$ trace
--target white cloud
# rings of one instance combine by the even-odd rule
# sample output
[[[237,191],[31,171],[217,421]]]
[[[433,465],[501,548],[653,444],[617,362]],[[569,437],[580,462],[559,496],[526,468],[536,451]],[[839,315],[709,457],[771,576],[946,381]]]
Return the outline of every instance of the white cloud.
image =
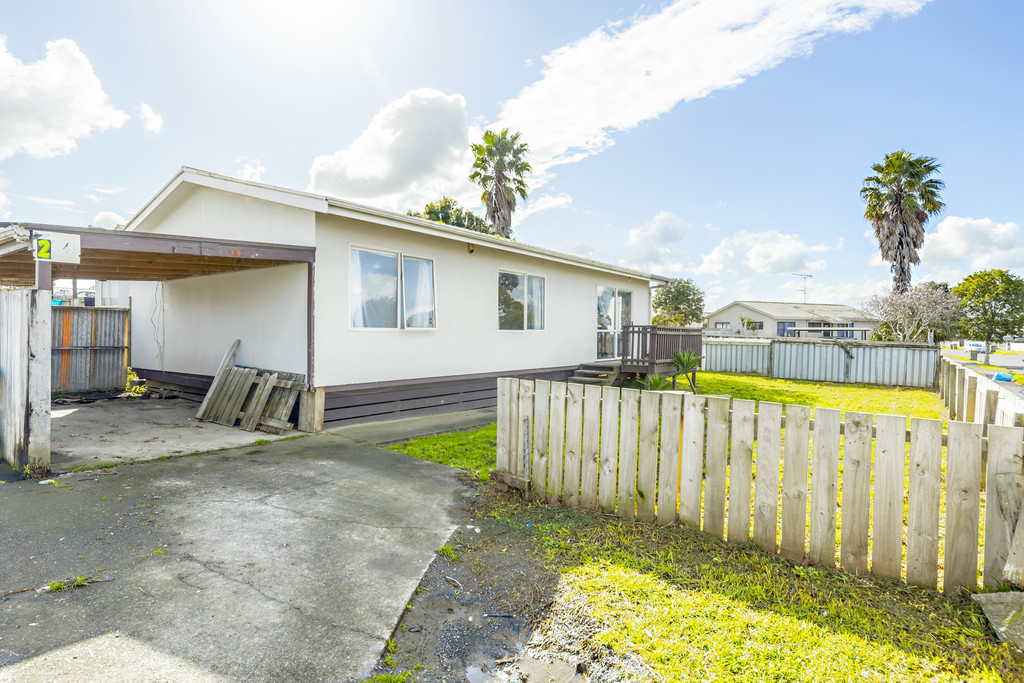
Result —
[[[666,275],[680,275],[684,269],[685,251],[669,246],[681,241],[685,236],[687,228],[693,227],[691,223],[670,212],[662,211],[646,223],[630,230],[626,241],[631,250],[630,257],[619,262],[643,271]]]
[[[117,213],[110,211],[101,211],[95,216],[91,222],[92,226],[109,229],[113,229],[118,225],[126,224],[126,219]]]
[[[84,190],[85,189],[104,194],[116,194],[124,191],[125,187],[107,188],[97,185],[93,184],[91,185],[84,186]]]
[[[234,177],[244,180],[258,182],[262,182],[262,176],[266,169],[258,158],[249,159],[241,158],[234,161],[242,165],[235,172]]]
[[[1016,222],[999,223],[987,218],[980,219],[948,216],[939,223],[934,231],[926,235],[920,254],[923,266],[950,271],[961,271],[961,276],[980,270],[996,268],[1011,269],[1024,269],[1024,235]]]
[[[534,214],[545,210],[569,206],[572,202],[572,197],[564,192],[556,195],[543,195],[539,197],[529,199],[524,207],[518,209],[514,214],[515,225],[519,225],[528,217]]]
[[[97,196],[92,194],[85,194],[84,197],[94,202],[99,202],[100,200],[101,199]]]
[[[803,270],[823,270],[826,266],[825,261],[820,259],[811,260],[814,254],[829,251],[831,247],[821,244],[808,246],[799,235],[770,231],[754,232],[743,231],[722,239],[709,253],[702,255],[702,262],[694,272],[711,274],[736,273],[745,270],[767,274],[777,274]]]
[[[7,220],[11,217],[11,213],[9,209],[11,203],[4,193],[0,193],[0,219]]]
[[[612,145],[611,132],[630,129],[670,110],[679,102],[700,99],[720,89],[733,87],[791,57],[811,53],[814,42],[830,33],[852,33],[867,30],[885,16],[906,16],[919,10],[928,0],[687,0],[674,3],[658,12],[608,24],[576,42],[557,49],[543,57],[542,77],[505,103],[493,128],[508,127],[521,133],[532,149],[536,183],[542,183],[550,167],[580,160]]]
[[[157,134],[161,132],[163,125],[163,117],[155,112],[147,103],[141,103],[139,108],[143,121],[144,129],[149,133]]]
[[[0,90],[3,94],[3,104],[0,108],[0,161],[20,152],[37,157],[47,158],[72,152],[77,147],[77,140],[94,132],[122,126],[130,117],[126,113],[111,106],[91,65],[73,40],[63,39],[46,43],[46,55],[42,60],[26,65],[7,50],[5,37],[0,36]]]
[[[462,95],[448,95],[432,89],[419,89],[410,92],[380,109],[374,116],[363,133],[346,148],[329,155],[315,157],[311,167],[309,190],[402,211],[420,207],[445,195],[472,205],[480,191],[467,180],[472,164],[465,101]]]
[[[74,200],[68,200],[56,199],[32,196],[28,196],[26,199],[35,203],[53,206],[71,207],[75,205]]]

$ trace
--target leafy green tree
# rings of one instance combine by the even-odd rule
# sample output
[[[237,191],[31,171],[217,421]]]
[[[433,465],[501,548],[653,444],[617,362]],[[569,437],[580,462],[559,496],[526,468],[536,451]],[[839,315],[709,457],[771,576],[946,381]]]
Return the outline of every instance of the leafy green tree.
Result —
[[[410,210],[406,212],[407,215],[426,219],[452,226],[461,227],[487,234],[492,232],[486,221],[475,213],[463,207],[455,200],[445,195],[438,201],[427,204],[421,212],[417,212]]]
[[[510,236],[512,215],[516,209],[516,196],[526,200],[528,188],[524,177],[533,170],[525,158],[529,152],[528,145],[520,140],[520,133],[509,134],[508,128],[500,132],[486,131],[483,137],[483,143],[471,145],[475,157],[472,174],[468,178],[483,188],[482,200],[487,208],[487,218],[491,223],[495,234],[506,238]]]
[[[655,312],[652,322],[657,325],[684,327],[688,324],[699,323],[703,319],[704,299],[704,292],[690,279],[675,279],[668,284],[655,290],[652,301]]]
[[[989,344],[994,339],[1000,339],[1006,335],[1019,335],[1024,327],[1024,280],[1004,270],[995,269],[978,272],[968,276],[951,291],[960,300],[962,315],[960,326],[967,337],[986,341],[985,364],[989,363]]]
[[[911,285],[910,265],[920,263],[918,252],[924,241],[924,225],[931,215],[938,213],[944,206],[939,195],[945,184],[933,176],[940,166],[933,157],[915,157],[903,149],[886,155],[882,163],[873,166],[874,175],[865,178],[860,194],[866,205],[864,216],[873,226],[883,259],[890,262],[893,275],[893,292],[899,294],[906,292]]]

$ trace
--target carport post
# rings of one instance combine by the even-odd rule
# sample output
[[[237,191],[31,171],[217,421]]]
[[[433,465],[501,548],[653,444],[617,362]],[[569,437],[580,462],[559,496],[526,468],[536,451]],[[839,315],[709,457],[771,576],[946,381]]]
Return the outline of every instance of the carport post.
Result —
[[[52,266],[50,262],[37,260],[35,264],[36,276],[36,288],[30,292],[28,330],[27,394],[25,448],[29,466],[46,470],[50,467],[51,377],[51,343]]]

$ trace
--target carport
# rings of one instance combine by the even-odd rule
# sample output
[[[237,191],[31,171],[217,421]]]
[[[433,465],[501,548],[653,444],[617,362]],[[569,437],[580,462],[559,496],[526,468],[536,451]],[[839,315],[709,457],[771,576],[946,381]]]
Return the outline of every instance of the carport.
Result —
[[[48,468],[50,455],[50,409],[51,292],[54,279],[92,279],[100,281],[167,281],[192,277],[303,263],[307,266],[306,318],[307,322],[307,386],[313,386],[313,329],[312,296],[315,248],[290,245],[50,225],[0,222],[0,457],[18,470],[27,465]]]

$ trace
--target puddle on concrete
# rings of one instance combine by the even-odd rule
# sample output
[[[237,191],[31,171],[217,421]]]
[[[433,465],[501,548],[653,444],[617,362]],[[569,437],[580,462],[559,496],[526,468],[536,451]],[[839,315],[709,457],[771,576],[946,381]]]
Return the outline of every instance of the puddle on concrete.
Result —
[[[492,680],[489,672],[479,667],[468,667],[465,671],[466,676],[469,683],[486,683],[491,680]]]

